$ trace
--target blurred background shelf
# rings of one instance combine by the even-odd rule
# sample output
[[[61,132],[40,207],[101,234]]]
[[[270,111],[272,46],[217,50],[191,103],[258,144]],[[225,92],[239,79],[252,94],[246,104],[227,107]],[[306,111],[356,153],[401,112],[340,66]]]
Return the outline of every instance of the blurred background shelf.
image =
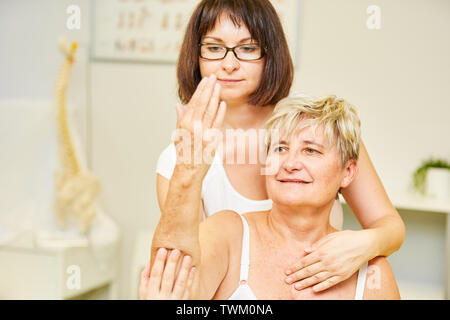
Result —
[[[404,282],[398,282],[398,286],[400,291],[401,299],[404,300],[445,300],[445,290],[444,286],[424,284],[422,283],[408,282],[402,281]]]
[[[406,229],[405,241],[399,251],[392,254],[388,259],[396,277],[402,299],[449,299],[450,285],[450,199],[435,199],[404,191],[393,191],[388,193],[393,204],[398,211],[405,223]],[[362,228],[345,201],[341,196],[341,201],[344,205],[344,229],[351,229],[356,230]]]
[[[8,246],[0,246],[0,299],[39,299],[50,300],[73,299],[118,299],[117,274],[117,258],[109,261],[107,265],[100,263],[96,255],[92,253],[92,248],[88,245],[70,243],[57,245],[53,242],[53,247],[46,247],[24,248]],[[79,283],[72,281],[73,277],[79,277]]]

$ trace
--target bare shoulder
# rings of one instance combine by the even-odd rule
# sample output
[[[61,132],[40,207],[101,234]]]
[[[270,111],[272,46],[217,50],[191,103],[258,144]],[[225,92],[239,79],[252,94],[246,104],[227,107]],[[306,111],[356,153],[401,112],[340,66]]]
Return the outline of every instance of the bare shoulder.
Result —
[[[389,263],[385,257],[377,257],[369,261],[366,280],[364,295],[364,299],[371,300],[396,300],[401,299],[397,284],[391,267]]]
[[[200,225],[200,232],[213,234],[217,237],[222,235],[227,238],[231,238],[242,233],[242,222],[239,214],[234,211],[230,210],[223,210],[225,211],[220,211],[206,218]]]

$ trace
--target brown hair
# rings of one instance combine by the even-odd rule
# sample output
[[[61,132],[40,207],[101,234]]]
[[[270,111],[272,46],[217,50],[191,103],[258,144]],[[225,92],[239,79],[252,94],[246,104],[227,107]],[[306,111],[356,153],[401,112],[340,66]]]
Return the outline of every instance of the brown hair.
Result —
[[[182,103],[188,103],[196,89],[201,77],[199,66],[199,44],[203,36],[214,28],[217,19],[221,13],[226,12],[231,21],[238,27],[243,23],[248,29],[252,38],[258,42],[265,51],[265,64],[259,86],[250,97],[248,103],[262,106],[273,105],[288,95],[293,79],[293,66],[286,39],[278,15],[269,0],[203,0],[196,7],[189,21],[181,48],[177,69],[177,75],[179,87],[178,94]]]

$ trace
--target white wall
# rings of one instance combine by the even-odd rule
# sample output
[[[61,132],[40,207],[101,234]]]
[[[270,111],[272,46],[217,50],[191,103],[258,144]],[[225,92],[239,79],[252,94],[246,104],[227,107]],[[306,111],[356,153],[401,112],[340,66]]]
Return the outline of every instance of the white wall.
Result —
[[[71,74],[71,79],[67,97],[68,104],[79,109],[76,120],[78,129],[84,140],[87,138],[86,115],[88,103],[88,78],[89,57],[88,53],[89,37],[89,0],[79,0],[75,1],[63,0],[58,1],[50,0],[41,0],[37,1],[29,0],[1,0],[0,5],[0,38],[2,42],[0,53],[0,99],[5,100],[39,100],[53,102],[54,85],[59,68],[63,61],[63,57],[58,48],[58,37],[64,35],[79,43],[77,54],[77,60]],[[75,2],[82,10],[81,21],[81,29],[70,30],[66,28],[66,8]]]
[[[153,230],[159,218],[159,208],[157,203],[155,183],[156,179],[155,171],[157,158],[162,149],[169,143],[171,131],[175,125],[175,105],[176,101],[175,66],[110,63],[94,63],[91,70],[92,78],[92,142],[91,157],[94,172],[102,179],[102,192],[101,196],[105,211],[119,224],[122,230],[122,288],[121,293],[123,298],[127,298],[131,285],[130,280],[132,269],[133,250],[138,232],[144,230]],[[147,247],[150,253],[150,242]]]
[[[363,138],[377,170],[388,191],[404,190],[410,181],[411,174],[421,161],[431,155],[450,159],[450,144],[446,141],[450,136],[450,103],[446,97],[450,89],[450,2],[446,0],[427,1],[423,0],[370,1],[352,0],[330,1],[326,0],[303,1],[303,19],[300,38],[300,59],[296,74],[294,89],[314,94],[333,93],[346,98],[358,108],[362,122]],[[381,8],[381,30],[366,29],[366,8],[374,3]]]
[[[447,98],[450,87],[450,43],[448,35],[450,28],[450,2],[446,0],[394,0],[389,1],[341,0],[302,0],[299,52],[293,92],[303,92],[317,95],[333,93],[346,98],[358,108],[363,125],[363,138],[380,177],[389,192],[407,189],[412,172],[422,159],[432,155],[450,158],[450,144],[446,141],[450,135],[450,106]],[[132,254],[136,235],[140,230],[153,230],[159,216],[155,186],[155,166],[158,155],[169,142],[171,132],[175,125],[176,81],[174,65],[93,62],[88,70],[80,70],[82,64],[76,65],[72,79],[71,98],[89,110],[86,121],[80,121],[81,131],[87,134],[91,168],[100,177],[102,185],[101,201],[106,212],[120,225],[123,235],[121,250],[121,298],[129,298]],[[50,98],[53,84],[60,61],[59,54],[54,51],[55,37],[61,33],[80,38],[86,49],[89,45],[89,21],[84,19],[78,34],[65,28],[66,8],[69,3],[80,4],[83,19],[91,13],[88,1],[9,0],[0,2],[0,36],[9,44],[0,50],[0,99],[19,97]],[[381,30],[366,29],[366,7],[373,4],[381,7]]]

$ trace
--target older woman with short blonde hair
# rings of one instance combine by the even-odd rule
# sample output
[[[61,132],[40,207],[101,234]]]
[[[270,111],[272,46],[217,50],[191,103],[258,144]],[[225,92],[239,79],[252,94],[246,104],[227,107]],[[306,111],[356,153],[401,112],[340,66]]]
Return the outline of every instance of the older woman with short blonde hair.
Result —
[[[293,263],[302,257],[305,248],[325,237],[338,232],[329,224],[329,216],[338,192],[350,184],[357,173],[357,162],[360,146],[360,121],[354,108],[344,100],[330,96],[319,99],[304,97],[283,99],[276,106],[273,114],[266,124],[267,134],[267,161],[273,170],[266,177],[266,187],[273,202],[272,209],[240,215],[233,211],[226,210],[209,217],[198,226],[195,213],[179,208],[177,225],[171,227],[172,232],[180,232],[192,239],[198,239],[198,244],[183,250],[190,253],[197,268],[190,298],[197,299],[388,299],[399,299],[399,292],[391,269],[385,257],[377,257],[361,265],[358,271],[339,284],[323,291],[316,292],[310,288],[299,288],[291,285],[295,279],[291,277],[286,279],[283,275],[285,264]],[[154,238],[154,244],[171,236],[165,233],[167,220],[161,222]],[[372,268],[371,276],[377,277],[378,287],[366,286],[367,268]],[[181,255],[178,249],[169,254],[169,261],[175,262]],[[330,275],[319,272],[317,277],[326,277]]]

